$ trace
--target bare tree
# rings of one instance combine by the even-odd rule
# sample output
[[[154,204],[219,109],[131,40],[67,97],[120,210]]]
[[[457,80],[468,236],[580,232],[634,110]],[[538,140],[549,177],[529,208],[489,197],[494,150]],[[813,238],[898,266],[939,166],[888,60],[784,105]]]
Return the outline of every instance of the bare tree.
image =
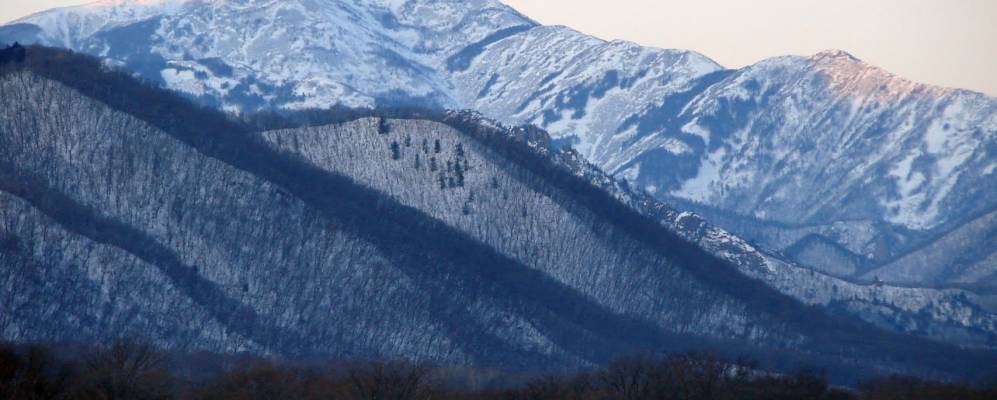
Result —
[[[522,396],[524,400],[556,400],[570,398],[568,390],[561,377],[553,376],[545,376],[529,382],[522,391]]]
[[[108,347],[95,350],[81,362],[76,384],[71,391],[71,398],[85,400],[146,400],[167,399],[171,397],[171,375],[167,372],[165,355],[149,344],[125,339]]]
[[[55,364],[48,350],[38,346],[30,346],[22,351],[19,351],[12,346],[0,345],[0,399],[17,399],[30,400],[53,399],[58,395],[58,384],[53,379],[51,372],[55,368]]]
[[[199,390],[194,397],[200,400],[282,400],[320,398],[327,398],[320,395],[309,395],[309,383],[301,371],[291,368],[282,367],[271,362],[260,360],[252,360],[246,365],[241,365],[229,371],[215,382]],[[329,396],[334,395],[329,388],[322,388]]]
[[[428,398],[429,390],[427,383],[429,369],[424,366],[398,361],[392,362],[373,362],[357,364],[348,369],[347,374],[355,396],[359,400],[412,400]]]
[[[722,362],[711,355],[695,354],[688,354],[669,357],[657,371],[655,380],[657,384],[655,390],[659,398],[666,399],[712,400],[720,397],[729,379],[735,376],[735,368],[734,364]]]
[[[621,400],[639,400],[647,398],[650,392],[656,366],[655,357],[647,354],[642,354],[624,358],[614,362],[608,366],[601,376],[601,381],[611,393]]]

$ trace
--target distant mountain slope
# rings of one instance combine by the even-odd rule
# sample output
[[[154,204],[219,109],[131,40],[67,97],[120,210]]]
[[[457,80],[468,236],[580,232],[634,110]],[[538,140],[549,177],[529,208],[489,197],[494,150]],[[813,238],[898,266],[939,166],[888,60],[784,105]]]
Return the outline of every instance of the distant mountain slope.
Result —
[[[15,33],[12,39],[74,49],[114,60],[146,78],[191,95],[208,104],[239,110],[323,107],[336,104],[356,107],[388,103],[414,103],[456,107],[450,82],[437,71],[472,54],[474,46],[497,39],[496,35],[530,28],[536,24],[494,0],[396,1],[290,0],[216,1],[188,0],[159,1],[107,1],[44,12],[19,21],[0,32],[0,40]]]
[[[694,135],[704,146],[698,160],[701,166],[693,179],[681,184],[671,195],[731,212],[789,225],[818,225],[843,237],[830,237],[854,252],[873,260],[885,260],[918,239],[918,233],[948,228],[992,206],[996,198],[993,170],[997,157],[993,151],[997,133],[997,101],[980,94],[919,85],[891,75],[840,52],[826,52],[811,58],[776,58],[745,69],[716,84],[692,101],[680,117],[681,134]]]
[[[578,165],[572,169],[625,202],[644,214],[661,222],[668,229],[695,243],[708,252],[736,266],[741,273],[764,282],[781,292],[807,304],[818,306],[831,311],[853,315],[887,329],[927,337],[971,347],[992,347],[996,339],[997,319],[991,290],[982,290],[982,294],[956,289],[937,289],[896,286],[874,280],[864,284],[842,279],[789,261],[783,256],[766,252],[730,233],[708,223],[701,217],[692,213],[676,211],[643,193],[635,193],[625,186],[615,182],[593,166],[563,160],[561,164]]]
[[[749,354],[778,369],[809,362],[830,368],[837,379],[847,380],[872,371],[911,371],[968,377],[985,370],[994,355],[985,351],[970,352],[877,329],[854,319],[830,316],[776,292],[670,232],[588,181],[584,170],[559,167],[537,143],[509,138],[540,135],[526,130],[507,131],[459,113],[439,118],[444,123],[413,119],[361,119],[337,125],[253,133],[246,126],[100,67],[96,60],[34,47],[25,62],[0,66],[0,155],[2,263],[6,297],[0,325],[5,339],[103,341],[119,335],[143,334],[171,347],[278,354],[290,357],[410,357],[453,363],[528,368],[552,368],[600,363],[620,353],[642,349],[669,351],[706,349]],[[150,298],[139,297],[136,288],[157,286]]]
[[[864,274],[863,278],[869,282],[877,279],[914,284],[921,282],[941,282],[952,286],[972,285],[986,289],[997,288],[997,211],[990,211],[935,238],[913,252]]]
[[[997,205],[994,144],[997,136],[997,101],[984,95],[917,84],[892,75],[836,50],[807,57],[778,57],[732,72],[694,52],[647,48],[625,42],[606,42],[566,28],[541,26],[497,1],[357,0],[166,0],[162,1],[108,1],[48,11],[0,28],[0,40],[61,46],[99,56],[206,104],[228,110],[295,109],[332,106],[412,105],[475,110],[510,125],[533,123],[551,132],[560,144],[569,144],[605,171],[684,209],[697,211],[736,233],[828,273],[853,279],[922,247],[931,240]],[[931,268],[958,268],[960,259],[934,257]],[[934,274],[918,274],[920,286],[943,285]],[[884,274],[887,281],[910,283],[910,278]],[[990,258],[976,269],[997,270]]]

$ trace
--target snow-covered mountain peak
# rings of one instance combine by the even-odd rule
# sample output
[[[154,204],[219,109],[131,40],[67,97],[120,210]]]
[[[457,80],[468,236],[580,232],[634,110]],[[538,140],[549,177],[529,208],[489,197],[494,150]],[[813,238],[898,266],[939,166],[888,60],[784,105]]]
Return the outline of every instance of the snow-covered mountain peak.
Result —
[[[854,62],[858,62],[862,61],[850,53],[843,50],[837,49],[828,49],[815,54],[810,58],[817,60],[822,59],[826,59],[849,60]]]
[[[814,55],[810,59],[814,67],[828,78],[828,88],[839,95],[883,102],[895,101],[915,93],[932,97],[941,97],[952,90],[917,83],[895,75],[879,67],[865,62],[846,52],[839,50],[829,50]]]

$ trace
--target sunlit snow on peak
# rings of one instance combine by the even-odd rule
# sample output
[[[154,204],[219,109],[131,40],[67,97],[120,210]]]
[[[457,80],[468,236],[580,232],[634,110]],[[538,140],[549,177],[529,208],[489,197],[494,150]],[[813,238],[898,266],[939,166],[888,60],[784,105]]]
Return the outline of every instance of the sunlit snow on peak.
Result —
[[[904,79],[875,66],[869,64],[844,51],[838,50],[829,50],[817,54],[810,58],[815,68],[828,78],[828,88],[838,94],[853,97],[859,97],[878,102],[888,102],[893,101],[916,92],[928,96],[942,96],[950,90],[917,83]]]

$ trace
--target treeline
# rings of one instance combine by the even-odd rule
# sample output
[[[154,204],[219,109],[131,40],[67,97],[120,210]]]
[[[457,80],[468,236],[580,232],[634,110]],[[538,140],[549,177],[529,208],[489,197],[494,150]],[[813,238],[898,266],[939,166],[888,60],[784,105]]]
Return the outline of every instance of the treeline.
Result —
[[[689,354],[670,356],[638,355],[621,359],[602,369],[557,375],[528,376],[467,369],[439,368],[403,362],[367,362],[291,365],[263,359],[198,355],[179,356],[162,352],[147,344],[126,341],[105,347],[75,350],[62,353],[52,347],[0,345],[0,399],[95,399],[191,399],[218,400],[239,399],[322,400],[326,399],[363,400],[413,400],[420,399],[459,400],[555,400],[559,399],[596,400],[688,400],[738,399],[832,400],[839,399],[871,400],[890,399],[930,400],[997,399],[997,385],[975,387],[967,384],[932,382],[910,377],[890,377],[865,381],[855,389],[831,387],[820,373],[806,370],[788,375],[761,374],[746,363],[727,363],[708,355]]]

